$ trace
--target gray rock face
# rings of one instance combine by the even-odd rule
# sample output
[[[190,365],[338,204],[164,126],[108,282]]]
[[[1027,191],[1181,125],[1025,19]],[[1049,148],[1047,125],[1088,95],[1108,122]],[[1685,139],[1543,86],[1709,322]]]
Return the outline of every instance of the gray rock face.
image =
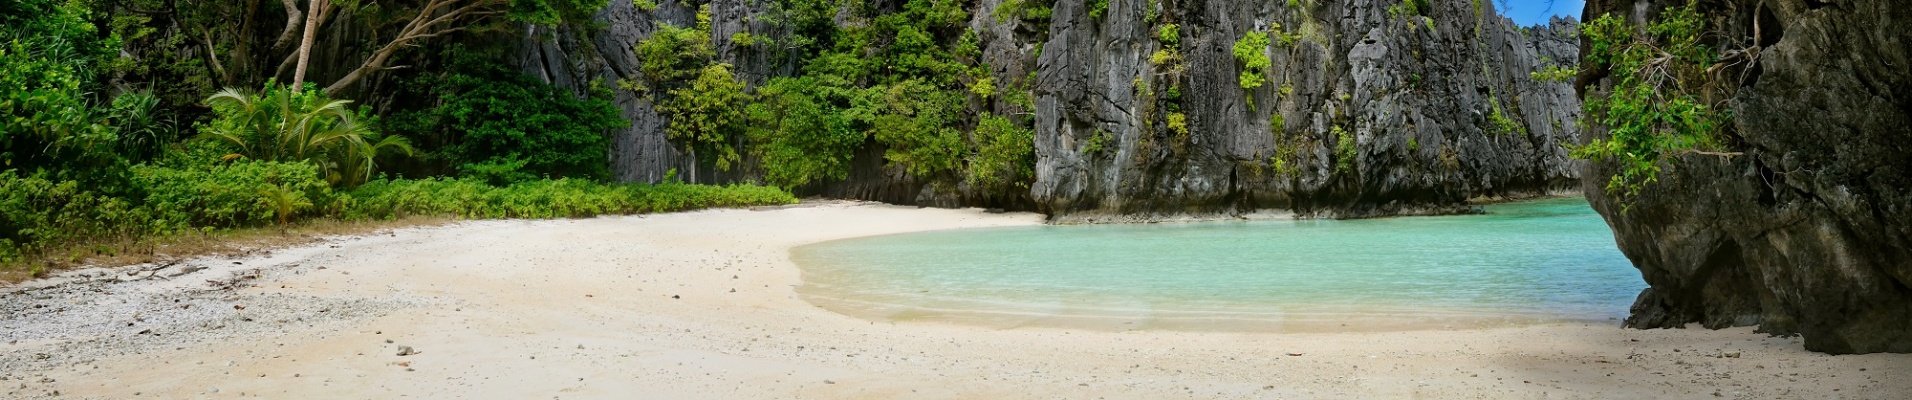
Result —
[[[990,15],[1001,0],[977,2],[970,25],[998,82],[1017,82],[1036,71],[1036,110],[995,109],[998,116],[1034,111],[1037,121],[1038,180],[1029,194],[977,194],[962,185],[931,185],[886,164],[876,143],[858,153],[847,181],[818,184],[803,191],[827,195],[936,206],[976,205],[979,197],[1034,199],[1014,203],[1048,212],[1063,220],[1143,220],[1166,216],[1230,214],[1264,208],[1290,208],[1307,215],[1345,217],[1461,211],[1469,198],[1532,195],[1573,185],[1580,171],[1558,144],[1578,139],[1571,123],[1580,107],[1568,84],[1534,81],[1527,76],[1547,62],[1570,62],[1577,46],[1572,22],[1523,31],[1497,15],[1486,2],[1439,0],[1423,15],[1389,16],[1390,0],[1311,0],[1296,8],[1273,2],[1111,0],[1103,17],[1090,18],[1084,0],[1058,0],[1047,33],[1012,18],[1000,21]],[[519,62],[527,71],[562,86],[582,88],[595,78],[607,82],[636,77],[638,60],[630,48],[653,31],[655,21],[692,24],[696,6],[664,1],[650,13],[623,2],[612,2],[599,16],[606,26],[587,39],[580,31],[529,32]],[[704,168],[664,136],[665,121],[639,96],[621,91],[617,100],[634,126],[616,134],[612,167],[622,181],[656,181],[672,168],[691,182],[724,182],[749,176]],[[1237,86],[1239,66],[1230,49],[1247,31],[1271,31],[1276,23],[1306,35],[1296,47],[1269,46],[1272,65],[1266,85],[1250,93]],[[737,66],[738,75],[754,82],[794,72],[795,63],[782,55],[734,49],[719,39],[721,57]],[[1159,48],[1149,14],[1182,25],[1186,69],[1178,75],[1148,61]],[[753,0],[711,1],[714,37],[725,39],[773,5]],[[1178,87],[1190,134],[1180,136],[1167,127],[1163,89]],[[1356,145],[1347,170],[1338,170],[1336,126]],[[1515,131],[1493,132],[1494,105]],[[1103,151],[1085,149],[1097,131],[1107,136]],[[1147,82],[1155,93],[1137,92],[1136,82]],[[751,26],[751,32],[775,32],[772,26]],[[1275,115],[1282,115],[1280,127],[1270,127]]]
[[[1683,156],[1624,212],[1600,187],[1616,170],[1599,162],[1588,167],[1586,192],[1614,229],[1618,243],[1652,286],[1641,295],[1626,323],[1635,328],[1668,328],[1696,322],[1708,328],[1757,325],[1766,333],[1803,335],[1806,349],[1832,353],[1912,352],[1912,227],[1912,113],[1912,32],[1904,28],[1912,13],[1899,2],[1883,0],[1764,0],[1721,1],[1700,10],[1726,41],[1717,48],[1762,47],[1756,67],[1742,73],[1737,93],[1726,105],[1733,111],[1739,157]],[[1685,1],[1608,1],[1589,1],[1585,15],[1622,14],[1637,23],[1657,18],[1657,11]]]
[[[633,79],[640,76],[638,59],[634,50],[635,44],[656,30],[658,21],[671,21],[681,25],[694,19],[694,10],[686,10],[679,2],[661,2],[654,12],[638,10],[631,1],[612,1],[596,16],[605,26],[594,32],[585,32],[571,27],[547,28],[528,26],[515,63],[527,73],[558,86],[584,92],[593,81],[613,86],[621,79]],[[621,132],[612,133],[611,169],[616,179],[629,182],[657,182],[672,168],[691,173],[692,162],[667,140],[664,129],[668,121],[660,117],[650,103],[631,91],[616,90],[615,102],[632,125]]]
[[[1463,211],[1469,198],[1533,195],[1574,186],[1580,173],[1561,144],[1579,140],[1573,124],[1580,107],[1569,83],[1535,81],[1528,75],[1548,63],[1569,63],[1576,59],[1577,35],[1573,22],[1558,19],[1551,26],[1523,29],[1498,16],[1487,2],[1436,1],[1422,14],[1391,15],[1387,7],[1399,2],[1379,0],[1278,2],[1166,1],[1154,26],[1145,21],[1149,0],[1111,0],[1103,18],[1090,18],[1083,1],[1061,1],[1056,5],[1050,40],[1041,54],[1037,92],[1037,175],[1032,197],[1048,212],[1065,221],[1144,220],[1183,215],[1225,215],[1265,208],[1284,208],[1308,216],[1353,217]],[[1244,91],[1237,79],[1242,67],[1231,50],[1249,31],[1300,34],[1293,47],[1278,42],[1265,50],[1272,63],[1265,86]],[[1186,70],[1150,63],[1150,55],[1164,46],[1154,36],[1160,23],[1178,23]],[[1161,93],[1177,87],[1188,130],[1186,136],[1168,127],[1165,110],[1175,107]],[[1495,115],[1514,129],[1498,132]]]

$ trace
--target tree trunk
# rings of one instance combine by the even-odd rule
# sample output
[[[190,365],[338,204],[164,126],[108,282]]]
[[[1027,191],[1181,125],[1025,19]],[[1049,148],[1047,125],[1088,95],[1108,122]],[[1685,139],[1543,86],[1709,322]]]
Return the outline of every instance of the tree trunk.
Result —
[[[299,55],[292,83],[292,89],[295,94],[301,91],[308,68],[311,48],[315,39],[319,21],[320,12],[327,0],[310,0],[307,10],[303,37],[298,51]]]

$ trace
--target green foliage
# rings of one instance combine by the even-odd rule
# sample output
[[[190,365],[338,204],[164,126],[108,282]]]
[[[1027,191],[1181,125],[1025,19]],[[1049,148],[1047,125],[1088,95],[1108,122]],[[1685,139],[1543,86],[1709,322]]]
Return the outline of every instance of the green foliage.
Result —
[[[1336,157],[1336,168],[1337,172],[1349,172],[1353,171],[1357,154],[1357,147],[1356,138],[1349,132],[1338,125],[1331,127],[1331,133],[1336,139],[1336,146],[1335,151]]]
[[[609,179],[609,131],[628,126],[607,90],[593,90],[584,97],[529,76],[460,46],[447,49],[447,57],[452,60],[447,73],[420,77],[412,82],[406,95],[437,99],[429,108],[397,111],[383,120],[382,127],[415,139],[420,150],[440,168],[450,167],[464,176],[480,178],[498,185],[543,178]]]
[[[882,95],[883,113],[874,117],[872,130],[876,139],[888,145],[885,158],[905,165],[912,175],[929,176],[944,172],[956,171],[965,151],[961,132],[953,127],[962,115],[964,97],[951,91],[939,90],[922,81],[912,80],[888,86]]]
[[[1096,154],[1101,153],[1105,150],[1111,150],[1108,146],[1111,135],[1105,131],[1100,129],[1095,129],[1092,134],[1084,143],[1082,152],[1086,154]]]
[[[747,112],[752,123],[748,133],[750,142],[756,145],[750,151],[762,161],[767,182],[782,187],[795,187],[819,180],[846,178],[851,160],[857,148],[865,143],[867,136],[863,131],[855,128],[853,118],[835,105],[840,100],[832,97],[849,94],[840,90],[826,90],[815,77],[786,78],[773,79],[758,90],[759,100],[748,105]]]
[[[1005,0],[990,12],[997,22],[1001,23],[1013,18],[1031,22],[1043,22],[1051,19],[1053,10],[1052,6],[1053,0]],[[1102,1],[1106,7],[1106,0],[1095,0]]]
[[[1661,20],[1647,27],[1643,36],[1630,24],[1613,15],[1603,15],[1582,28],[1583,39],[1587,45],[1587,60],[1597,66],[1613,71],[1611,92],[1590,96],[1585,104],[1587,122],[1608,128],[1608,136],[1571,149],[1575,158],[1615,162],[1619,169],[1605,187],[1607,193],[1624,199],[1638,195],[1643,188],[1655,181],[1672,155],[1704,151],[1720,147],[1719,138],[1729,119],[1727,111],[1714,109],[1700,96],[1707,79],[1705,70],[1715,62],[1715,53],[1700,42],[1704,24],[1693,3],[1681,7],[1669,8],[1661,13]]]
[[[708,29],[682,28],[665,23],[660,23],[657,30],[649,37],[640,41],[634,49],[641,61],[639,71],[649,83],[683,82],[692,79],[701,73],[704,67],[712,63],[717,55]]]
[[[650,12],[654,12],[658,6],[654,0],[632,0],[635,7],[641,11]]]
[[[507,21],[551,26],[569,23],[574,24],[589,20],[595,13],[607,4],[609,0],[508,0],[504,13]]]
[[[1171,49],[1160,49],[1151,54],[1149,60],[1151,64],[1158,66],[1169,66],[1179,64],[1179,55]]]
[[[1032,111],[1034,101],[1027,88],[1035,78],[1004,84],[982,67],[976,34],[968,28],[967,1],[919,0],[900,3],[900,9],[879,9],[863,3],[848,4],[839,11],[834,2],[795,1],[782,4],[773,19],[799,32],[789,39],[801,66],[799,76],[773,78],[752,89],[720,63],[709,46],[707,28],[689,29],[666,27],[639,43],[637,51],[645,60],[641,80],[621,85],[650,95],[660,114],[670,118],[672,139],[689,143],[699,158],[725,169],[740,162],[746,154],[756,158],[767,182],[786,187],[845,177],[853,153],[873,140],[885,149],[884,159],[919,177],[947,182],[972,176],[1020,178],[1024,175],[971,171],[979,153],[1016,153],[992,147],[1008,134],[982,113],[995,101]],[[1011,0],[992,11],[998,19],[1047,20],[1049,2]]]
[[[1156,37],[1160,43],[1169,48],[1178,48],[1180,44],[1180,29],[1179,25],[1170,23],[1171,24],[1163,24],[1157,28],[1157,32]]]
[[[1489,100],[1491,111],[1488,117],[1493,129],[1490,133],[1497,134],[1512,134],[1517,133],[1523,135],[1528,135],[1527,128],[1518,122],[1506,116],[1500,103],[1497,98],[1490,97]]]
[[[314,166],[297,162],[242,161],[230,163],[137,167],[134,174],[145,194],[115,196],[85,189],[78,181],[49,180],[45,175],[22,176],[13,171],[0,171],[0,263],[12,262],[58,247],[126,240],[141,240],[203,230],[262,226],[275,222],[285,224],[302,217],[327,217],[348,220],[376,220],[415,216],[463,218],[575,218],[609,214],[629,214],[688,210],[701,208],[791,204],[797,201],[789,192],[776,188],[750,185],[710,186],[668,182],[654,185],[601,183],[574,179],[539,180],[498,187],[474,179],[374,180],[345,192],[333,192]]]
[[[1174,144],[1178,150],[1186,144],[1191,135],[1191,131],[1188,125],[1186,114],[1181,112],[1170,112],[1166,117],[1166,125],[1174,135],[1175,139]]]
[[[1239,84],[1242,89],[1251,91],[1264,85],[1266,81],[1265,74],[1271,63],[1267,51],[1270,44],[1270,39],[1266,33],[1257,31],[1248,33],[1233,45],[1233,55],[1240,64]],[[1252,96],[1250,101],[1252,109]]]
[[[997,89],[994,77],[986,77],[977,80],[969,86],[970,92],[985,100],[995,96],[997,93]]]
[[[1573,80],[1578,73],[1575,69],[1562,66],[1549,64],[1542,67],[1541,70],[1530,73],[1530,78],[1536,81],[1547,82],[1569,82]]]
[[[152,209],[153,223],[175,229],[194,227],[234,228],[264,225],[278,218],[289,219],[306,210],[314,203],[326,202],[332,198],[330,186],[321,176],[320,169],[304,162],[240,161],[239,162],[179,167],[142,166],[134,168],[134,180],[146,193],[138,203]],[[282,202],[293,203],[288,208],[274,202],[274,196]]]
[[[143,222],[151,219],[148,209],[138,207],[123,199],[88,190],[79,181],[51,179],[44,173],[24,177],[12,170],[0,171],[0,263],[15,261],[34,254],[53,244],[89,242],[138,235],[151,228]]]
[[[1093,18],[1101,18],[1106,12],[1109,0],[1089,0],[1089,7],[1088,15]]]
[[[971,185],[988,188],[1025,189],[1034,178],[1034,139],[1033,130],[1001,116],[985,115],[972,135],[978,144],[978,150],[970,156],[967,180]]]
[[[149,94],[137,91],[109,97],[99,75],[122,62],[117,56],[120,39],[99,33],[90,19],[96,17],[85,2],[46,0],[14,0],[0,6],[0,42],[0,134],[0,169],[49,170],[59,177],[68,176],[99,185],[132,159],[150,157],[163,142],[174,139],[169,117],[156,113]]]
[[[747,32],[737,32],[732,35],[730,39],[730,43],[737,46],[746,47],[750,47],[756,45],[759,39]]]
[[[1388,10],[1390,17],[1398,19],[1404,16],[1424,16],[1430,7],[1427,0],[1403,0],[1402,2],[1389,7]]]
[[[349,186],[368,180],[376,169],[376,159],[379,155],[394,153],[410,155],[413,149],[404,137],[379,135],[360,123],[356,113],[345,108],[351,101],[330,99],[311,85],[306,90],[296,92],[269,81],[263,91],[256,93],[227,88],[205,100],[217,117],[200,127],[202,139],[223,143],[232,152],[227,159],[244,158],[266,161],[306,161],[320,167],[327,181],[337,185]]]
[[[689,142],[693,153],[711,161],[721,170],[727,170],[742,159],[734,141],[742,136],[747,125],[744,110],[750,100],[745,91],[745,85],[734,77],[728,64],[715,64],[706,67],[690,86],[671,90],[670,97],[657,103],[658,111],[672,117],[666,131],[670,138]]]
[[[604,215],[679,211],[703,208],[793,204],[797,201],[790,193],[777,188],[751,185],[711,186],[667,182],[653,185],[639,184],[604,184],[586,180],[566,179],[528,181],[500,187],[473,180],[427,179],[423,180],[375,180],[346,193],[345,207],[340,210],[340,218],[349,220],[390,219],[412,216],[428,216],[477,219],[515,218],[547,219],[554,218],[582,218]]]

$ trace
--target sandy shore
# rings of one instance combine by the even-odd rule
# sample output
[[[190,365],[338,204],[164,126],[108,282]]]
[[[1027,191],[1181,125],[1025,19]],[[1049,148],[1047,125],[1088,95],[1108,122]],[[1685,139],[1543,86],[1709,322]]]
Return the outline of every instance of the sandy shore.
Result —
[[[125,398],[751,398],[1837,398],[1904,399],[1912,395],[1912,355],[1830,356],[1803,351],[1797,339],[1769,337],[1747,329],[1636,331],[1602,325],[1566,324],[1494,329],[1345,333],[1280,333],[1124,332],[877,322],[831,313],[798,298],[801,271],[786,258],[792,246],[839,238],[940,229],[1038,224],[1039,216],[840,203],[764,211],[732,210],[564,221],[488,221],[349,238],[242,259],[203,259],[181,264],[78,271],[4,290],[0,306],[0,398]],[[397,355],[403,345],[419,354]]]

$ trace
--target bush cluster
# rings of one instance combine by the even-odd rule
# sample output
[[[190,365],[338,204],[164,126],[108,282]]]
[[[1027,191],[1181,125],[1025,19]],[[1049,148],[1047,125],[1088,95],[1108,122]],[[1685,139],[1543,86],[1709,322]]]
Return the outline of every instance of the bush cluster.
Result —
[[[132,171],[140,193],[111,193],[89,190],[78,181],[49,179],[45,174],[23,175],[13,171],[0,171],[0,262],[14,261],[51,248],[154,238],[199,230],[262,227],[297,219],[386,220],[415,216],[469,219],[521,218],[534,219],[569,218],[691,210],[700,208],[792,204],[797,198],[780,188],[752,185],[711,186],[669,182],[657,184],[612,184],[580,179],[535,180],[497,187],[479,179],[377,179],[355,188],[335,190],[321,178],[319,168],[305,162],[239,161],[201,166],[137,166]]]

